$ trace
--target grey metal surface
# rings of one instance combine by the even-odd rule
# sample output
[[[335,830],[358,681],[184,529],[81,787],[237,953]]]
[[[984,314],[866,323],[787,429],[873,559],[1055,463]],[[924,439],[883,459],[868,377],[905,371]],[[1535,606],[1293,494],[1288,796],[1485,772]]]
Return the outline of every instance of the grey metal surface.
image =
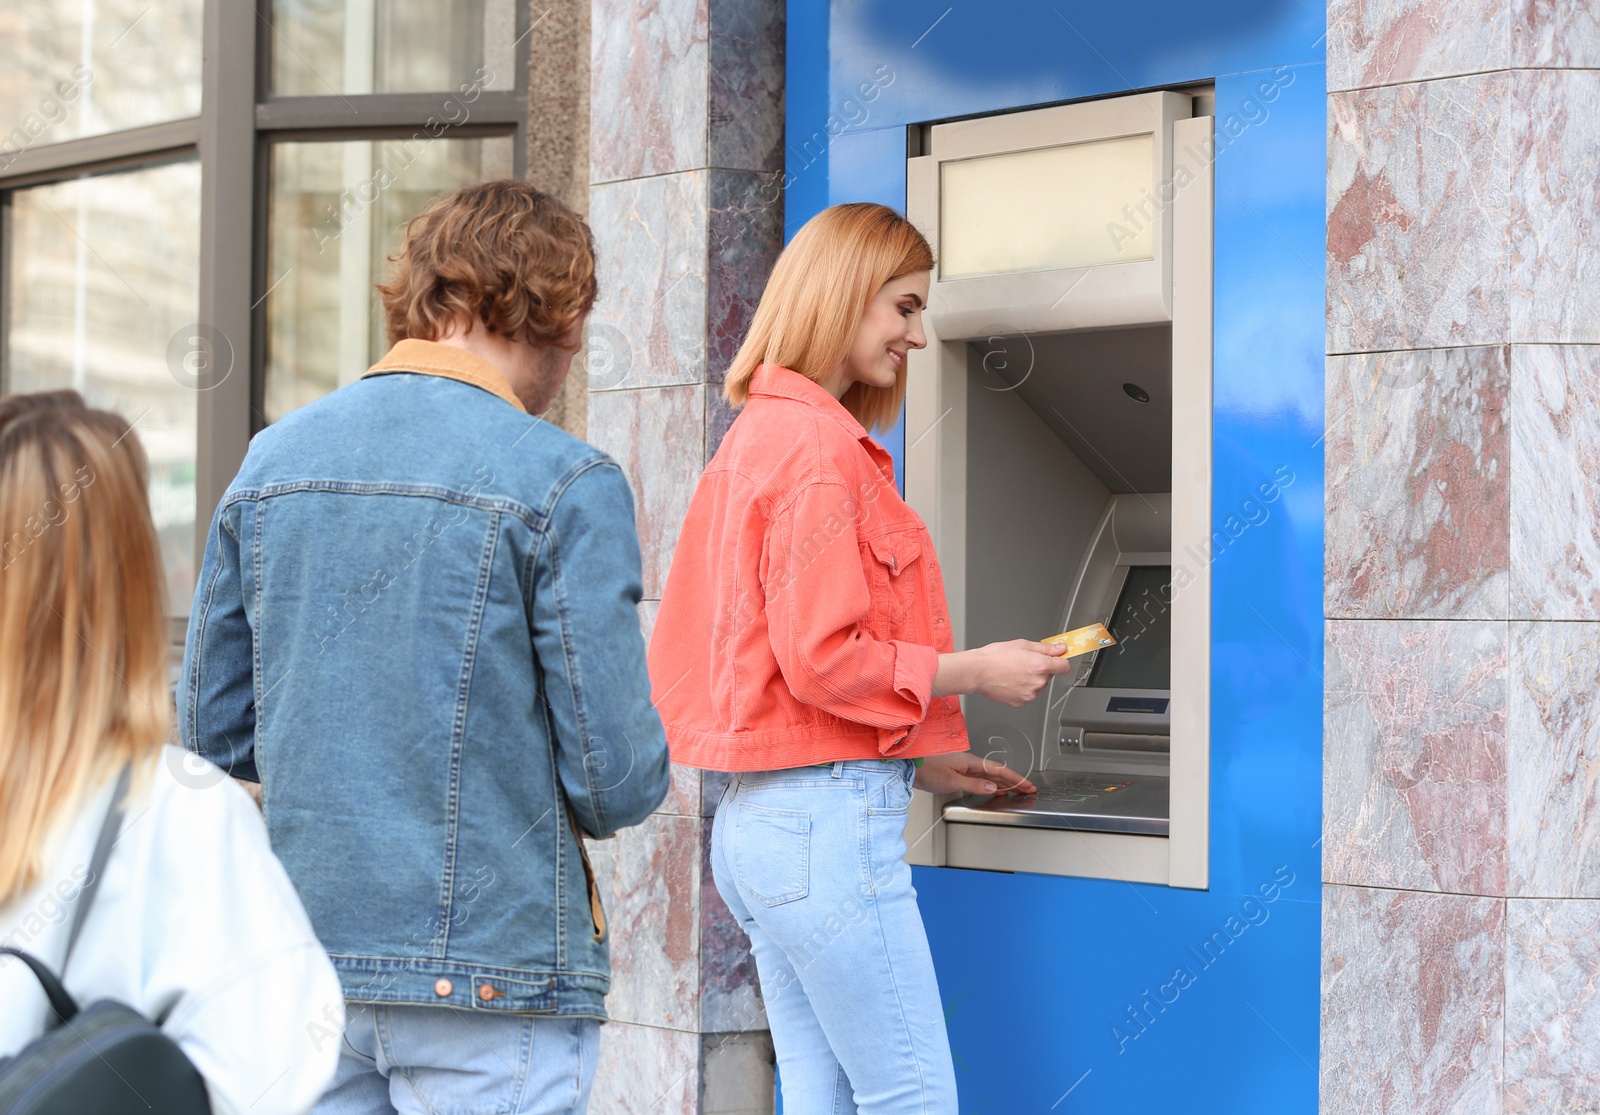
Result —
[[[1020,826],[1147,835],[1168,835],[1169,823],[1170,778],[1152,775],[1098,775],[1094,773],[1043,771],[1030,776],[1040,791],[1035,795],[990,797],[968,794],[945,808],[943,818],[946,822]]]
[[[1172,328],[1166,324],[1068,333],[1007,336],[972,342],[975,351],[988,356],[986,384],[991,390],[1012,389],[1113,493],[1168,491],[1171,485],[1172,393]],[[1137,402],[1124,391],[1123,384],[1134,383],[1149,395],[1149,402]]]
[[[431,119],[446,130],[431,134],[463,136],[470,125],[498,125],[500,134],[525,122],[528,112],[527,94],[519,89],[477,91],[470,102],[460,93],[452,91],[417,93],[347,94],[332,96],[274,97],[255,106],[255,126],[262,131],[318,132],[325,130],[349,130],[352,134],[365,135],[377,129],[423,130]]]
[[[57,180],[70,174],[97,173],[158,161],[165,157],[179,157],[193,152],[199,140],[200,117],[192,117],[115,132],[32,147],[12,155],[0,171],[0,188],[8,189]]]
[[[256,92],[257,25],[261,18],[254,7],[209,0],[203,11],[202,107],[198,143],[201,164],[199,326],[214,331],[213,372],[197,389],[197,426],[195,568],[199,569],[213,512],[243,459],[252,430],[251,381],[254,222],[259,198],[256,194],[254,112]]]

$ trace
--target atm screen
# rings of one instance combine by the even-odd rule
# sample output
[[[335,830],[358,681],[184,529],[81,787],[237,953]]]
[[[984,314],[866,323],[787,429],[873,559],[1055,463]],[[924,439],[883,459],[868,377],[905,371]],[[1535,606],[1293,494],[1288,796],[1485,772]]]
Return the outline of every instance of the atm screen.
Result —
[[[1087,683],[1091,687],[1123,689],[1168,690],[1170,686],[1171,646],[1170,566],[1137,566],[1130,568],[1108,627],[1118,641],[1117,645],[1099,652]]]

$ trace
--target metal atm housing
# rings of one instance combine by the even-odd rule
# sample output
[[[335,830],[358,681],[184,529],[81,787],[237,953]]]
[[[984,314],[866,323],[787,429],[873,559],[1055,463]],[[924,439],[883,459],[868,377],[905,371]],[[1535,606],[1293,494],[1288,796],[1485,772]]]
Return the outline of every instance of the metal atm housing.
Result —
[[[929,344],[908,361],[906,497],[932,531],[945,579],[957,648],[1017,637],[1039,638],[1099,621],[1114,627],[1120,645],[1076,659],[1074,670],[1021,710],[972,696],[963,699],[974,751],[1052,778],[1052,785],[1124,793],[1094,815],[1050,815],[996,802],[915,795],[907,836],[911,863],[1108,878],[1204,889],[1208,880],[1212,343],[1212,123],[1207,89],[1141,94],[914,128],[907,171],[907,216],[929,237],[938,259],[924,320]]]

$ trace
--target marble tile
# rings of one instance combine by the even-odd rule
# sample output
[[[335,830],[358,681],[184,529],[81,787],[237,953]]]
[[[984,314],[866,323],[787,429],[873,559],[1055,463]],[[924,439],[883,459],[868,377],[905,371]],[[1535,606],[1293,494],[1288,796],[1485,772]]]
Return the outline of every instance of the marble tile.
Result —
[[[656,815],[606,841],[591,842],[597,878],[611,931],[612,988],[607,1000],[607,1010],[612,1019],[693,1032],[698,1029],[700,990],[698,912],[700,901],[700,819]]]
[[[721,383],[746,334],[772,268],[783,246],[782,208],[775,175],[715,170],[710,173],[709,195],[706,362],[707,380]]]
[[[642,556],[644,597],[659,599],[679,531],[702,469],[703,389],[702,385],[595,392],[589,399],[589,441],[618,460],[633,487]]]
[[[1509,1115],[1538,1115],[1600,1111],[1600,941],[1600,902],[1591,901],[1510,899],[1506,915],[1505,1112]]]
[[[1401,621],[1331,621],[1326,625],[1323,808],[1324,880],[1333,883],[1496,895],[1506,894],[1506,796],[1507,636],[1504,623]]]
[[[1508,329],[1507,263],[1510,163],[1505,118],[1513,78],[1504,72],[1330,95],[1329,100],[1327,258],[1328,352],[1338,353],[1502,343]]]
[[[1511,106],[1512,161],[1510,233],[1511,341],[1542,343],[1600,342],[1600,191],[1597,153],[1600,149],[1600,71],[1536,70],[1515,72]]]
[[[767,1025],[755,962],[747,936],[738,926],[716,887],[710,858],[712,819],[703,820],[700,915],[701,1030],[707,1033],[728,1033],[766,1030]]]
[[[655,812],[665,815],[699,817],[701,813],[703,770],[674,763],[671,767],[671,779],[668,795]]]
[[[1510,613],[1513,617],[1566,620],[1600,619],[1600,346],[1513,346],[1509,418],[1511,458],[1515,463],[1510,489]]]
[[[1507,615],[1510,532],[1510,441],[1505,414],[1511,380],[1507,348],[1497,346],[1329,357],[1327,363],[1325,606],[1329,617],[1503,618]]]
[[[664,815],[687,816],[700,816],[703,791],[702,784],[704,771],[674,763],[670,768],[670,782],[667,796],[655,812]],[[640,604],[641,626],[647,646],[649,642],[660,601],[646,600]]]
[[[1510,55],[1510,16],[1505,0],[1329,0],[1327,50],[1329,90],[1341,90],[1438,78],[1507,68]]]
[[[709,62],[708,0],[597,0],[592,6],[590,97],[590,180],[597,183],[704,168],[707,154]]]
[[[706,374],[708,174],[699,171],[593,186],[590,195],[590,218],[598,254],[600,295],[590,319],[587,339],[598,349],[590,365],[590,391],[702,382]],[[595,365],[604,351],[606,362]]]
[[[706,425],[706,459],[708,463],[715,454],[737,415],[724,399],[718,386],[710,384],[708,391]]]
[[[1500,899],[1327,885],[1323,902],[1320,1115],[1495,1115],[1499,1112],[1504,1015],[1505,901]]]
[[[1511,0],[1511,40],[1512,64],[1521,67],[1600,67],[1600,7],[1591,0]]]
[[[1512,623],[1511,628],[1507,818],[1511,895],[1600,898],[1600,623]]]
[[[591,1095],[589,1115],[700,1115],[700,1035],[620,1022],[611,1022],[601,1027],[599,1062]]]
[[[782,0],[710,0],[708,142],[710,167],[778,172],[783,169],[786,10]]]

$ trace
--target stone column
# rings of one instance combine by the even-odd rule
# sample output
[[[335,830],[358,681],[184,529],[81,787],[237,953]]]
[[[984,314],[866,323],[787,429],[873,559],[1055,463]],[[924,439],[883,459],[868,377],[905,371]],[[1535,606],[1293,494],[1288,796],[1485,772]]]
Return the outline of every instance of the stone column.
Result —
[[[589,93],[590,17],[589,0],[532,0],[529,17],[529,112],[527,178],[534,186],[557,197],[580,214],[587,215],[589,199]],[[543,418],[580,438],[586,434],[587,385],[581,371],[586,363],[582,353],[571,374]]]
[[[1323,990],[1320,1105],[1324,1113],[1541,1112],[1595,1110],[1600,1104],[1600,602],[1600,194],[1600,17],[1588,0],[1332,0],[1329,7],[1328,298]]]
[[[666,576],[678,530],[701,470],[732,418],[720,399],[720,383],[783,241],[779,174],[782,168],[784,7],[778,0],[666,0],[643,7],[620,0],[593,0],[589,216],[599,251],[601,295],[588,332],[588,439],[622,463],[634,488],[643,554],[647,633]],[[747,945],[716,893],[707,856],[711,819],[722,781],[678,767],[670,797],[646,824],[594,847],[611,918],[614,983],[592,1110],[596,1115],[771,1112],[773,1097],[773,1056]]]

